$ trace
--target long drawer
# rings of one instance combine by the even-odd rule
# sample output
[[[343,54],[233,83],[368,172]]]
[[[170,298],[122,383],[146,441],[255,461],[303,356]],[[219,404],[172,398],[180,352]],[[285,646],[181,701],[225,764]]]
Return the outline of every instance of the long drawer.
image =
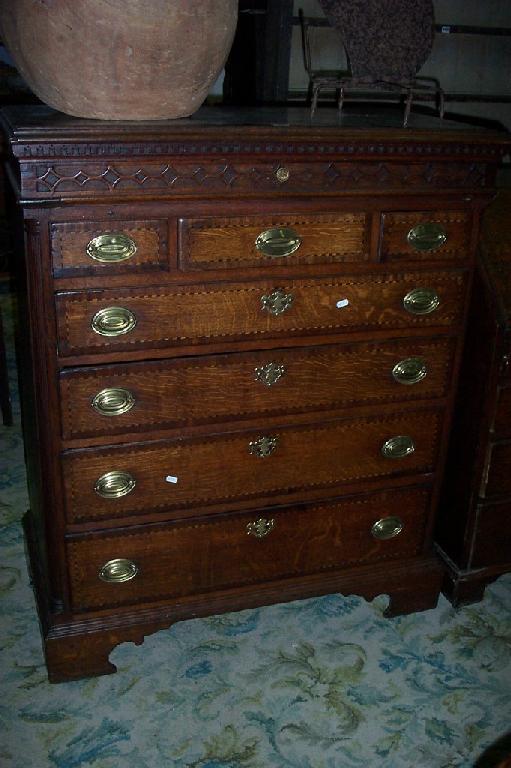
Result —
[[[326,333],[347,330],[385,330],[415,327],[445,327],[459,322],[462,316],[466,282],[466,273],[455,271],[376,274],[353,277],[332,277],[319,280],[259,281],[248,283],[222,283],[200,286],[61,292],[56,295],[59,352],[62,356],[85,353],[198,344],[268,338],[290,337],[307,333]]]
[[[198,594],[270,580],[343,568],[356,563],[368,563],[415,556],[421,550],[429,505],[429,491],[421,487],[403,490],[396,490],[318,504],[267,510],[262,517],[259,512],[244,513],[128,530],[124,532],[89,535],[67,543],[72,601],[74,611]]]
[[[442,410],[429,408],[401,414],[355,419],[341,419],[299,426],[284,426],[267,430],[235,432],[198,438],[179,439],[123,446],[69,451],[63,455],[63,472],[66,494],[68,522],[72,523],[145,513],[156,510],[182,510],[188,507],[225,503],[234,500],[271,497],[275,494],[308,489],[333,487],[343,482],[390,477],[397,474],[430,472],[434,470],[442,424]]]
[[[306,348],[276,350],[81,368],[63,372],[60,381],[63,433],[64,438],[105,436],[133,431],[139,432],[159,428],[211,423],[255,416],[418,399],[443,397],[448,390],[451,375],[454,339],[442,337],[435,339],[416,339],[376,343],[340,344]]]

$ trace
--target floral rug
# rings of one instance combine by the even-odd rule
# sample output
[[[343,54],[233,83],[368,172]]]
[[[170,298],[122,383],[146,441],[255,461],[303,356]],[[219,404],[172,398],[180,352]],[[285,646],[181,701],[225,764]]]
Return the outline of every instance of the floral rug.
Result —
[[[14,391],[15,426],[0,429],[0,512],[2,519],[0,546],[0,657],[2,697],[0,701],[0,765],[4,768],[367,768],[464,768],[497,765],[493,759],[479,756],[511,728],[511,574],[490,585],[482,602],[455,611],[442,596],[436,609],[390,620],[382,616],[388,598],[382,595],[370,603],[358,597],[334,595],[181,623],[148,637],[141,648],[129,643],[117,647],[110,657],[120,670],[115,675],[58,685],[47,682],[34,603],[25,565],[20,520],[27,506],[18,400]],[[5,321],[9,321],[9,296],[0,296]],[[12,387],[15,391],[13,358],[10,350]]]

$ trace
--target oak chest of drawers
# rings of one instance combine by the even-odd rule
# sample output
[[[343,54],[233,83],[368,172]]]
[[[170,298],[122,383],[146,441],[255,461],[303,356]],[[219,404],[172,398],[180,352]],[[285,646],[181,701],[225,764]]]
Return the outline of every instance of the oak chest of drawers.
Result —
[[[441,569],[432,549],[432,533],[448,435],[481,210],[492,194],[494,173],[507,142],[505,135],[442,124],[417,116],[415,130],[392,127],[368,129],[372,119],[326,112],[311,124],[302,110],[244,112],[206,111],[195,119],[167,123],[117,124],[72,120],[42,107],[4,113],[4,123],[11,145],[9,172],[22,210],[26,244],[24,260],[20,249],[24,424],[31,503],[26,527],[50,679],[58,680],[113,671],[107,655],[120,641],[136,640],[179,619],[336,591],[390,596],[389,614],[434,606],[441,584]]]

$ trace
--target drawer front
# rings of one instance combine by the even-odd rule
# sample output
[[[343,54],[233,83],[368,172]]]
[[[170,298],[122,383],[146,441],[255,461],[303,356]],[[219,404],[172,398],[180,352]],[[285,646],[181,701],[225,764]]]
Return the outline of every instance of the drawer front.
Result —
[[[169,269],[168,224],[167,220],[137,221],[116,221],[53,223],[50,227],[52,261],[54,276],[59,277],[101,274],[106,275],[137,271]]]
[[[466,278],[463,272],[422,272],[347,278],[225,284],[203,287],[133,289],[63,292],[56,296],[59,349],[61,356],[84,353],[130,350],[141,348],[285,337],[310,333],[419,327],[451,326],[462,319]],[[420,315],[404,309],[406,296],[419,297]]]
[[[501,438],[511,438],[511,386],[507,386],[498,388],[497,409],[494,422],[494,432],[496,437]]]
[[[363,213],[333,213],[313,215],[250,216],[222,218],[188,219],[180,221],[179,255],[180,265],[183,270],[204,269],[232,269],[254,266],[267,266],[289,264],[320,264],[368,261],[368,226],[367,215]]]
[[[390,261],[398,259],[436,259],[455,261],[467,259],[470,255],[471,217],[469,213],[464,211],[428,211],[424,212],[414,212],[384,213],[382,217],[382,260]]]
[[[337,500],[317,505],[274,509],[198,520],[149,528],[130,533],[86,537],[67,543],[73,608],[79,610],[193,595],[276,579],[341,569],[353,564],[368,563],[414,556],[421,550],[429,504],[429,492],[422,487]]]
[[[479,505],[477,509],[477,525],[470,567],[476,568],[497,565],[511,564],[511,498],[500,503]]]
[[[265,415],[445,396],[450,385],[454,340],[447,338],[431,340],[423,339],[352,345],[328,345],[314,348],[282,349],[254,353],[219,355],[154,362],[110,365],[64,372],[60,380],[63,433],[65,438],[105,436],[127,432],[201,424]]]
[[[494,443],[490,448],[491,452],[485,492],[486,497],[498,495],[511,495],[511,441]]]
[[[253,430],[198,438],[180,439],[112,448],[69,451],[62,457],[68,522],[72,523],[146,513],[153,510],[182,510],[193,505],[225,504],[236,500],[267,497],[276,494],[331,487],[342,482],[381,478],[407,473],[432,472],[435,466],[442,419],[439,410],[426,409],[401,415],[341,420],[296,427],[285,426],[257,431]],[[386,456],[381,452],[390,439],[394,455]]]

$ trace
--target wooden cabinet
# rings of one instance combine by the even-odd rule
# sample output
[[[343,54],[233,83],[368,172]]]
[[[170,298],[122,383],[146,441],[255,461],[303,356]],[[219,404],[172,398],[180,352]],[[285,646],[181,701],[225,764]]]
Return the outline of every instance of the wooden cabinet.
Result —
[[[511,382],[509,365],[511,346],[509,313],[511,309],[511,239],[509,223],[511,196],[507,190],[502,190],[483,216],[480,250],[471,301],[459,389],[438,518],[436,540],[447,571],[443,589],[454,604],[461,604],[481,599],[487,584],[511,568]]]
[[[311,126],[307,110],[260,110],[254,113],[211,109],[183,122],[123,124],[80,121],[37,107],[5,111],[3,119],[11,150],[9,171],[22,212],[26,249],[19,248],[22,400],[31,507],[26,527],[50,679],[55,681],[113,671],[107,655],[118,642],[135,641],[180,619],[335,591],[390,595],[389,614],[423,609],[436,604],[443,575],[431,541],[460,359],[480,213],[491,195],[496,166],[509,144],[505,134],[458,127],[426,118],[414,132],[401,129],[401,116],[325,117]]]

